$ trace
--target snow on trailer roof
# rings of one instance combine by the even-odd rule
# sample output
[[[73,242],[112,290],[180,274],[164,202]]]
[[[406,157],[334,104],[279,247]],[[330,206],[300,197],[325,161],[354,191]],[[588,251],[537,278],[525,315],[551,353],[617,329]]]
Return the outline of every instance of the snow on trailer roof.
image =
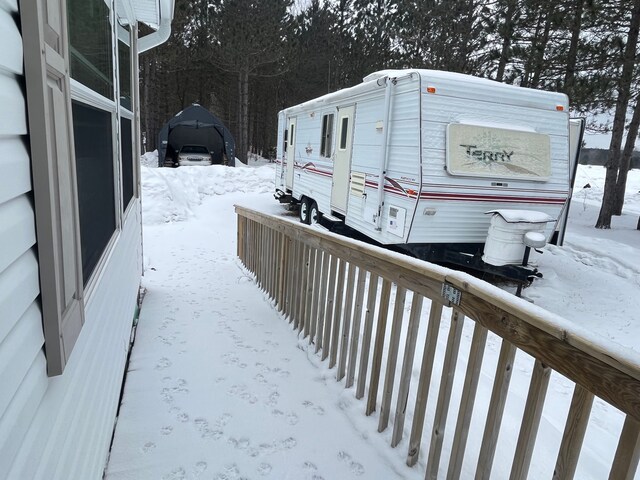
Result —
[[[558,106],[563,107],[564,113],[568,115],[569,100],[566,94],[528,88],[503,83],[493,80],[460,73],[437,70],[421,69],[391,69],[374,72],[363,78],[363,82],[354,86],[342,89],[285,109],[282,111],[289,113],[311,107],[316,107],[322,104],[340,101],[379,88],[384,88],[385,83],[379,81],[382,79],[407,77],[417,75],[426,82],[441,82],[445,85],[458,85],[463,88],[456,89],[457,93],[470,98],[481,98],[489,91],[501,90],[500,98],[511,98],[520,102],[534,103],[539,109],[542,105],[554,108]]]

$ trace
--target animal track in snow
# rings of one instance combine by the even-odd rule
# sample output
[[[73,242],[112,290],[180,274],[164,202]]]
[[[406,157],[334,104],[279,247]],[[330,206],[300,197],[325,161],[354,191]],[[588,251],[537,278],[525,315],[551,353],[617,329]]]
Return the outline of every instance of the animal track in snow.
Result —
[[[268,463],[264,462],[259,465],[257,469],[258,473],[262,476],[266,476],[270,474],[272,470],[272,466]]]
[[[153,442],[146,442],[141,449],[143,453],[148,453],[155,449],[156,448],[156,444]]]
[[[171,426],[163,426],[160,431],[161,435],[170,435],[173,431],[173,427]]]
[[[313,402],[306,400],[302,402],[303,406],[314,411],[316,414],[320,415],[324,415],[325,411],[323,407],[316,405]]]
[[[162,480],[184,480],[186,477],[186,472],[183,467],[178,467],[162,477]]]
[[[207,463],[203,461],[198,461],[193,468],[193,473],[196,478],[198,477],[207,469],[208,465]]]
[[[165,357],[162,357],[158,362],[155,367],[156,370],[161,370],[169,367],[173,364],[172,363],[169,358]]]
[[[363,465],[358,462],[352,460],[351,456],[347,452],[341,451],[338,454],[338,458],[342,461],[346,463],[354,475],[360,476],[364,474],[365,472]]]

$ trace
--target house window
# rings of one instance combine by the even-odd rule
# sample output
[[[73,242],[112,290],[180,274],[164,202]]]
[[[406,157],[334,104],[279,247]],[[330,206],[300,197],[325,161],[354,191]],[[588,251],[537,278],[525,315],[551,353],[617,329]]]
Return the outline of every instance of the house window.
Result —
[[[72,78],[101,95],[110,99],[114,99],[113,76],[112,30],[110,23],[110,10],[103,0],[68,0],[67,4],[68,14],[69,44],[70,56],[70,70]]]
[[[121,148],[122,170],[122,210],[125,211],[134,195],[134,175],[132,125],[132,121],[126,118],[121,118],[120,130],[121,132]]]
[[[119,33],[118,50],[119,76],[120,98],[120,105],[124,108],[133,112],[131,90],[131,50],[129,45],[122,40],[121,36],[126,36],[128,41],[129,32],[119,25],[118,29]]]
[[[116,228],[116,223],[112,136],[112,115],[108,112],[73,101],[72,110],[78,192],[83,279],[86,285]]]
[[[322,125],[322,131],[321,144],[320,155],[324,157],[330,157],[331,155],[333,139],[333,124],[334,114],[327,114],[323,116]]]
[[[346,150],[347,146],[347,136],[349,121],[349,117],[346,116],[341,118],[340,139],[339,149],[342,150]]]

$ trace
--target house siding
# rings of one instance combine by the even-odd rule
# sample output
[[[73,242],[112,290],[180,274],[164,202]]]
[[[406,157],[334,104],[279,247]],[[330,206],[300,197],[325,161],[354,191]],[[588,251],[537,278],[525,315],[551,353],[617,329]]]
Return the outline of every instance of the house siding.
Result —
[[[117,410],[141,275],[141,211],[139,199],[135,199],[113,241],[95,285],[86,301],[84,325],[64,373],[57,377],[48,378],[43,334],[34,210],[32,201],[31,162],[28,151],[26,103],[22,86],[23,58],[17,3],[11,0],[0,0],[0,104],[0,148],[3,153],[0,160],[3,173],[0,177],[0,386],[0,478],[10,480],[47,479],[82,480],[101,479],[106,462]]]
[[[37,298],[39,294],[38,265],[34,248],[36,241],[35,222],[31,194],[30,161],[26,144],[27,125],[25,100],[21,85],[23,70],[21,38],[17,24],[17,3],[8,1],[0,1],[0,44],[7,46],[0,50],[0,105],[0,150],[4,153],[0,158],[0,167],[4,173],[0,176],[0,386],[0,478],[10,478],[8,471],[48,385],[42,348],[44,342],[40,312]]]

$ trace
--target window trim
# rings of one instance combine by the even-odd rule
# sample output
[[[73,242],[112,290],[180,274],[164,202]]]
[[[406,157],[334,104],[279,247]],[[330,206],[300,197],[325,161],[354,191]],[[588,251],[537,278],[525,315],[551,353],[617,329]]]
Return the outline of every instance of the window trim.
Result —
[[[349,115],[344,115],[340,117],[340,132],[338,144],[338,151],[347,151],[348,142],[348,136],[350,117]],[[344,146],[342,145],[343,137],[344,132]],[[345,122],[346,119],[346,124]]]
[[[323,115],[322,119],[321,132],[320,157],[331,158],[334,145],[333,146],[334,128],[334,121],[335,113],[328,113]],[[330,126],[329,123],[329,118],[330,120]]]

